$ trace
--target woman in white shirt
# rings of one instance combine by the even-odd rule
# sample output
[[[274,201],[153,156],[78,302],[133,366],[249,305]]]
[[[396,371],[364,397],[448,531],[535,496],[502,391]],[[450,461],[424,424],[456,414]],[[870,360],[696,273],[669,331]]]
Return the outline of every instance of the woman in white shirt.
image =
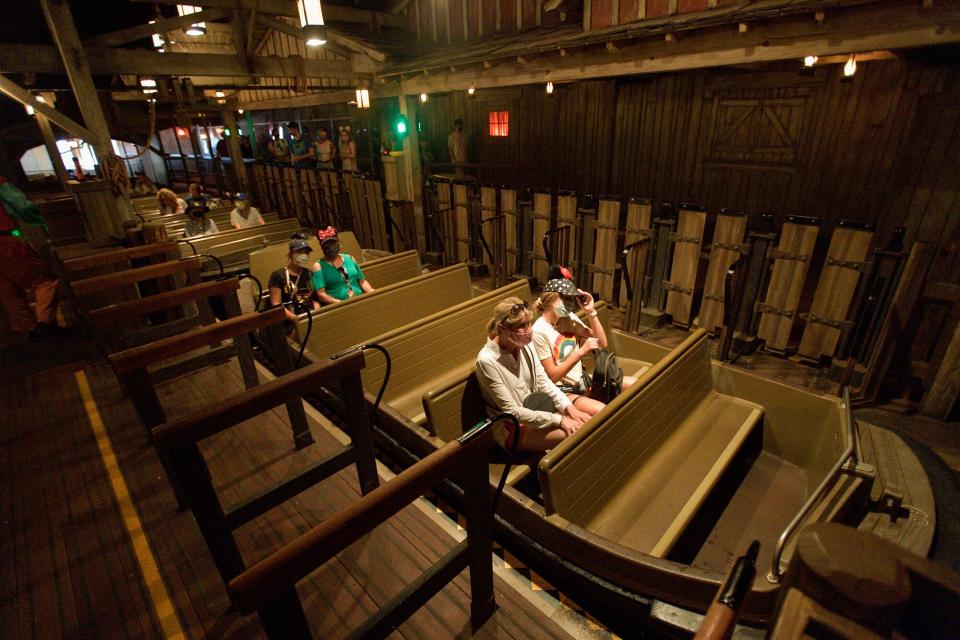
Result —
[[[590,397],[590,381],[584,373],[582,359],[594,350],[607,348],[607,338],[590,294],[577,288],[571,280],[564,278],[548,280],[534,308],[542,314],[533,325],[533,342],[537,356],[548,376],[578,408],[592,416],[599,412],[605,404]],[[628,388],[636,379],[625,375],[622,386]],[[585,322],[577,316],[578,307],[586,311]]]
[[[525,301],[512,296],[499,304],[487,326],[488,338],[476,361],[476,375],[485,400],[501,411],[514,415],[521,423],[518,447],[526,451],[543,451],[553,447],[569,435],[577,431],[590,415],[578,409],[548,377],[532,346],[532,313]],[[494,438],[503,448],[510,448],[515,435],[512,424],[500,421],[495,427]],[[546,400],[554,406],[554,411],[533,408],[531,395],[537,392],[538,401]]]
[[[160,213],[164,215],[184,213],[187,206],[185,201],[177,196],[172,190],[164,188],[158,191],[157,196]]]
[[[235,194],[234,198],[235,206],[230,215],[230,222],[232,227],[236,229],[243,229],[265,224],[265,222],[257,208],[251,207],[245,193],[240,192]]]

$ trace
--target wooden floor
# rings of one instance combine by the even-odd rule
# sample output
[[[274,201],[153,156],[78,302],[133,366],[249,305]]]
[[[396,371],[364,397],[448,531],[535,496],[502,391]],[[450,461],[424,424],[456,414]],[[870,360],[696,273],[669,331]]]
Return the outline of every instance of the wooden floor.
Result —
[[[88,363],[84,367],[66,366],[23,377],[0,388],[0,407],[4,425],[0,456],[0,513],[2,517],[0,619],[2,638],[140,638],[173,637],[249,638],[263,635],[256,617],[242,618],[233,610],[190,513],[178,513],[166,478],[133,412],[106,364]],[[427,502],[419,500],[298,585],[317,639],[343,637],[457,542],[458,529]],[[495,585],[499,610],[483,628],[472,633],[469,620],[469,590],[466,572],[397,630],[392,638],[521,638],[608,637],[530,589],[499,564]],[[310,426],[318,444],[294,453],[285,415],[278,411],[207,440],[202,447],[225,507],[341,443],[313,411]],[[358,498],[355,474],[349,469],[240,529],[236,534],[244,557],[250,564]],[[171,417],[184,414],[243,389],[234,361],[178,379],[162,387],[161,400]],[[98,439],[88,412],[98,409],[105,431]],[[94,403],[85,403],[80,389],[87,379]],[[125,509],[124,490],[131,503]]]

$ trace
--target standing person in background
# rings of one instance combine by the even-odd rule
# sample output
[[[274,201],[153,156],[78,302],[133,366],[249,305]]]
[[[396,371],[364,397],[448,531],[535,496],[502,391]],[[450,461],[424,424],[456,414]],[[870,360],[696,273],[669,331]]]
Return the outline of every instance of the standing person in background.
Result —
[[[183,213],[186,211],[187,205],[185,201],[177,196],[172,190],[164,188],[158,191],[157,196],[160,213],[164,215]]]
[[[316,157],[319,168],[328,169],[333,169],[334,165],[333,161],[336,151],[335,145],[329,138],[329,130],[324,126],[318,127],[318,138],[315,144]]]
[[[464,133],[464,123],[461,118],[457,118],[454,123],[454,131],[448,137],[448,149],[451,163],[459,165],[467,162],[467,146],[466,137]],[[463,174],[462,168],[458,167],[455,170],[458,176]]]
[[[290,145],[291,163],[298,168],[312,168],[314,165],[313,141],[305,131],[302,134],[298,124],[292,121],[288,123],[291,138]]]
[[[271,138],[267,146],[270,159],[276,162],[287,162],[289,151],[289,144],[280,134],[279,128],[274,128],[271,133]]]
[[[263,217],[257,208],[250,206],[246,193],[239,192],[234,195],[235,208],[231,211],[230,218],[231,226],[236,229],[243,229],[265,224]]]
[[[347,127],[342,130],[340,134],[339,147],[339,154],[342,160],[342,169],[345,171],[358,169],[357,160],[357,151],[355,142],[353,141],[350,129]]]
[[[42,236],[42,231],[46,231],[46,226],[35,204],[29,201],[17,187],[0,175],[0,301],[5,309],[13,332],[21,337],[29,335],[34,337],[61,331],[56,321],[56,305],[58,281],[49,265],[38,250],[26,242],[26,238],[35,238],[37,242],[47,242]],[[28,292],[32,292],[36,307],[31,311],[27,297]]]

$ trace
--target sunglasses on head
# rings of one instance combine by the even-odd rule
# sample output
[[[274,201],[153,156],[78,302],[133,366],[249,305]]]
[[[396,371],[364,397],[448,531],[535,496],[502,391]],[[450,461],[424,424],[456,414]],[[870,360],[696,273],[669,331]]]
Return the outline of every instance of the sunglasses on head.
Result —
[[[350,281],[349,276],[344,267],[345,266],[338,266],[337,269],[344,280],[344,281],[348,286],[350,285]]]
[[[513,316],[519,315],[520,313],[529,308],[528,302],[524,301],[523,302],[514,304],[510,309],[510,315]]]

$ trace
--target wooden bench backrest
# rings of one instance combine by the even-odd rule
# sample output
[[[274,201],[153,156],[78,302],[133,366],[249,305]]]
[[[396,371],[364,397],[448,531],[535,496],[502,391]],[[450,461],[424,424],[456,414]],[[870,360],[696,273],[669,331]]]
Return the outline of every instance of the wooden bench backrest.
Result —
[[[120,287],[146,281],[193,271],[199,272],[201,265],[201,258],[190,258],[160,263],[75,281],[71,284],[75,295],[82,296],[92,293]]]
[[[649,370],[632,386],[617,397],[582,428],[544,456],[539,463],[539,475],[547,513],[557,513],[572,522],[583,523],[618,490],[622,487],[693,409],[713,389],[708,341],[705,330],[696,331]]]
[[[216,234],[188,239],[190,243],[182,242],[180,248],[182,256],[193,255],[192,244],[196,249],[197,253],[212,253],[219,256],[217,246],[230,253],[241,250],[245,246],[254,247],[289,238],[291,234],[301,228],[298,220],[290,218],[248,229],[222,231]]]
[[[470,299],[472,292],[471,280],[466,265],[461,264],[389,285],[371,292],[337,304],[324,307],[313,315],[312,328],[307,347],[317,359],[321,359],[398,327],[405,325]],[[299,322],[301,335],[305,335],[307,323],[303,317]]]
[[[384,398],[388,402],[393,398],[403,396],[419,389],[425,391],[436,386],[436,382],[454,370],[474,362],[486,339],[485,325],[493,315],[496,305],[508,297],[516,296],[528,301],[532,297],[527,280],[523,279],[369,340],[385,347],[391,355],[392,363],[391,377]],[[369,352],[368,365],[363,374],[364,385],[367,390],[377,390],[385,374],[385,359],[378,352]]]
[[[361,268],[366,278],[376,289],[419,276],[423,270],[417,250],[409,251],[362,263]]]
[[[349,254],[355,257],[355,260],[362,261],[363,250],[354,233],[349,231],[343,231],[338,233],[341,246],[341,251]]]
[[[177,243],[173,242],[150,244],[112,251],[108,251],[62,261],[64,271],[69,274],[80,271],[124,263],[129,263],[131,260],[167,254],[178,254]]]

